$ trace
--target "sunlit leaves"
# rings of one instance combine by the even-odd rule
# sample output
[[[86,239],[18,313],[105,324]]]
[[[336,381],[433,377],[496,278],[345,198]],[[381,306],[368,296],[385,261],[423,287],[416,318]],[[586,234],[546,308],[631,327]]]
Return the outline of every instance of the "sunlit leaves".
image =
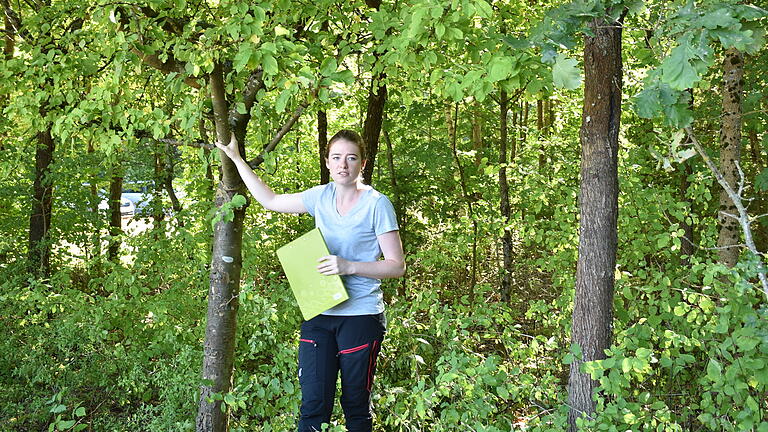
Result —
[[[555,86],[571,90],[578,88],[581,83],[581,75],[577,60],[565,57],[564,55],[559,55],[556,60],[552,69],[553,81]]]

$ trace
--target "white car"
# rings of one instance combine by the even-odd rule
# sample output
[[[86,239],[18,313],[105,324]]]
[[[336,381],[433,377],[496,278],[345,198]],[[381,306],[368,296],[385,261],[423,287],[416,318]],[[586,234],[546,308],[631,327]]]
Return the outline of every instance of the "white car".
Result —
[[[127,198],[121,195],[120,204],[121,217],[133,216],[135,214],[136,208],[133,202]],[[106,198],[99,203],[98,210],[109,210],[109,204]]]

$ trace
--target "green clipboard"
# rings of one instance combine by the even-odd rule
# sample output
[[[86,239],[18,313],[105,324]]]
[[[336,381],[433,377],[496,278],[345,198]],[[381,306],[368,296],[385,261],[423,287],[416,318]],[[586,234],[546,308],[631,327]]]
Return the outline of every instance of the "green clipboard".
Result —
[[[319,229],[315,228],[277,250],[277,254],[288,280],[304,319],[308,320],[341,303],[349,298],[340,276],[336,275],[322,275],[317,271],[318,259],[330,254],[326,244]]]

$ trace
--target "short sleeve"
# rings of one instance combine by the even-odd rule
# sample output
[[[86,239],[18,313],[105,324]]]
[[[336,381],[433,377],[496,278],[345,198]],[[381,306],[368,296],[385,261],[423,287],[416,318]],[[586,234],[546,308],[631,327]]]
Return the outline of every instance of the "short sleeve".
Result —
[[[315,217],[315,211],[317,202],[322,193],[324,189],[327,185],[319,185],[306,190],[301,193],[301,198],[305,208],[311,216]]]
[[[399,229],[395,212],[393,205],[387,197],[382,194],[377,201],[374,210],[373,219],[374,231],[377,236],[387,232],[394,231]]]

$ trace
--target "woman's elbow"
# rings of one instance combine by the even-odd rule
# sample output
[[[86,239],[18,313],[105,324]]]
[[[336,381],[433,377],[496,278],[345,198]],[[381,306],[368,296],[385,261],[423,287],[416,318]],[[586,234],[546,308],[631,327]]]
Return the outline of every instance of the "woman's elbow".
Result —
[[[406,269],[406,265],[405,261],[402,261],[397,263],[397,265],[395,269],[395,273],[394,278],[398,278],[402,277],[405,273]]]

